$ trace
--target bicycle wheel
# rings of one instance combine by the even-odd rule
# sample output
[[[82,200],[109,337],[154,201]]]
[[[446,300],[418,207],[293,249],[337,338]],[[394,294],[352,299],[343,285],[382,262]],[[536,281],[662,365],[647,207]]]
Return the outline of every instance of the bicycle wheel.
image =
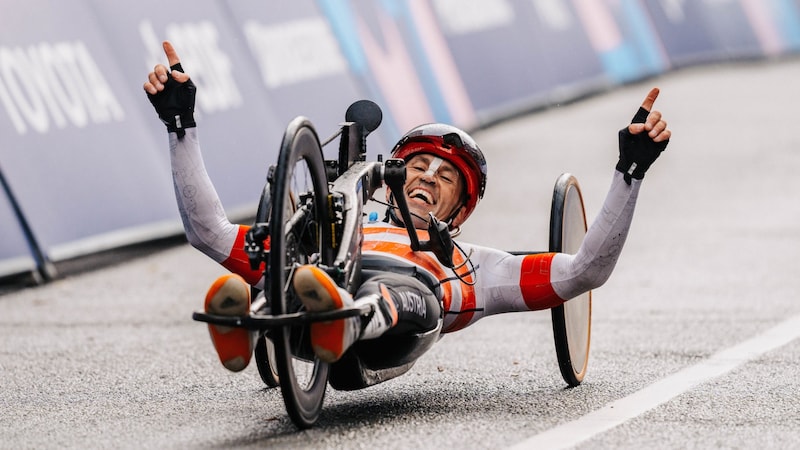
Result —
[[[268,388],[276,388],[279,384],[279,377],[275,360],[275,348],[269,331],[259,334],[254,351],[254,359],[260,376],[262,380]],[[258,227],[268,223],[271,210],[271,195],[270,193],[271,185],[269,181],[274,173],[274,165],[268,171],[267,182],[264,187],[260,198],[256,215],[254,227]],[[252,312],[264,314],[268,312],[265,307],[269,307],[265,299],[272,298],[268,293],[269,287],[267,284],[264,288],[267,292],[262,294],[255,288],[252,297],[259,299],[252,304],[256,310]],[[292,210],[289,214],[293,213],[293,207]]]
[[[551,309],[554,337],[557,357],[562,377],[570,387],[578,386],[582,381],[587,371],[591,332],[591,290],[556,307]],[[550,233],[550,251],[575,254],[580,247],[587,230],[583,199],[577,179],[569,174],[563,174],[555,183],[551,212]]]
[[[254,357],[260,377],[267,387],[272,388],[279,386],[279,379],[278,370],[275,357],[275,347],[271,338],[264,334],[259,337],[254,350]]]
[[[299,265],[311,263],[331,264],[333,258],[330,235],[330,220],[328,214],[328,187],[319,139],[310,122],[306,118],[299,117],[290,123],[284,136],[272,182],[272,206],[270,216],[269,288],[272,314],[287,314],[299,311],[302,307],[291,288],[291,279],[294,269]],[[311,349],[307,325],[276,328],[270,333],[275,347],[275,358],[281,390],[288,413],[298,428],[308,428],[316,421],[321,410],[330,366],[317,359]]]

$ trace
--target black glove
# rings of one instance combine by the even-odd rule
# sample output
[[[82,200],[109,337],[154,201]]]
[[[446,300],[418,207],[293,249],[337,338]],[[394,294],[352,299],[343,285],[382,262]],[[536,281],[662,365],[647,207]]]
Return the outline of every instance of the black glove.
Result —
[[[641,180],[646,172],[652,164],[665,149],[669,141],[655,142],[649,137],[645,131],[635,135],[630,133],[627,127],[619,131],[619,161],[615,169],[624,174],[624,178],[627,184],[631,185],[631,178],[633,178]],[[650,112],[640,106],[631,123],[645,123],[647,117]]]
[[[184,137],[186,128],[196,127],[196,123],[193,116],[196,92],[196,86],[190,79],[183,83],[178,82],[169,74],[164,90],[154,95],[148,93],[148,97],[162,122],[165,123],[169,132],[176,132],[179,138]],[[178,63],[170,67],[171,70],[177,70],[183,73],[182,64]]]

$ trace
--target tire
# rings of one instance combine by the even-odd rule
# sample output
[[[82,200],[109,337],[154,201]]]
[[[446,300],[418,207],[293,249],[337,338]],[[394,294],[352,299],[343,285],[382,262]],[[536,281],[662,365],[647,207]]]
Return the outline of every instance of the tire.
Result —
[[[275,346],[271,339],[264,335],[259,336],[254,352],[254,357],[259,374],[262,380],[268,388],[274,388],[279,386],[279,379],[278,370],[275,358]]]
[[[318,263],[331,264],[333,257],[330,234],[330,220],[328,214],[328,187],[320,143],[311,123],[303,117],[299,117],[290,123],[284,136],[272,182],[270,222],[269,287],[272,314],[287,314],[299,311],[301,306],[290,287],[292,273],[297,264]],[[287,411],[295,424],[301,429],[311,427],[316,421],[322,408],[329,370],[329,365],[317,359],[311,349],[307,326],[298,325],[275,328],[271,333],[275,349],[275,361],[278,371],[279,382]],[[310,194],[307,200],[305,194]]]
[[[259,335],[254,351],[254,357],[258,372],[262,380],[268,388],[274,388],[279,386],[279,377],[275,360],[275,348],[272,339],[268,337],[269,331]],[[268,171],[267,182],[264,187],[260,198],[256,215],[254,226],[259,226],[268,223],[271,210],[271,197],[270,193],[271,185],[271,181],[274,171],[274,166],[271,166]],[[255,298],[259,291],[255,288],[252,298]],[[265,298],[270,298],[268,291]],[[266,289],[270,289],[267,285]]]
[[[560,370],[563,378],[570,387],[578,386],[583,380],[587,371],[591,334],[591,290],[556,307],[551,309],[555,347]],[[562,174],[555,184],[551,211],[550,234],[550,251],[575,254],[583,241],[587,228],[583,199],[577,179],[569,174]]]

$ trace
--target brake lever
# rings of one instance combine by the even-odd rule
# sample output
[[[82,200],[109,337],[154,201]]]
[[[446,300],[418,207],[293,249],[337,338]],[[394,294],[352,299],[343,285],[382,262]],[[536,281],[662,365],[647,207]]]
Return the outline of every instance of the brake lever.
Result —
[[[265,249],[265,242],[269,236],[269,230],[267,225],[263,224],[257,224],[257,225],[248,230],[245,237],[245,252],[247,253],[251,269],[254,270],[258,270],[262,262],[266,262],[267,260],[268,250]]]

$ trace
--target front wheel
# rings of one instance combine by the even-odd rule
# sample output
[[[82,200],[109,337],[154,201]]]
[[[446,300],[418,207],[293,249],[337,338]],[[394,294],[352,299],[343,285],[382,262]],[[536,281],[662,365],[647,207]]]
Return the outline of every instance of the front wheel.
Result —
[[[328,213],[328,187],[321,147],[316,133],[308,119],[298,117],[288,125],[281,147],[278,162],[273,175],[270,221],[269,281],[272,313],[278,315],[298,312],[303,308],[290,285],[295,267],[305,264],[332,264],[330,220]],[[308,325],[277,327],[271,335],[275,350],[275,362],[278,369],[278,378],[287,411],[298,428],[308,428],[314,424],[321,410],[328,379],[329,365],[317,359],[311,349]]]
[[[591,332],[591,290],[560,305],[551,309],[553,328],[557,357],[562,377],[570,387],[578,386],[583,380],[587,370]],[[584,206],[581,192],[576,178],[569,174],[562,174],[555,184],[551,212],[550,235],[550,251],[575,254],[581,245],[587,230]]]

